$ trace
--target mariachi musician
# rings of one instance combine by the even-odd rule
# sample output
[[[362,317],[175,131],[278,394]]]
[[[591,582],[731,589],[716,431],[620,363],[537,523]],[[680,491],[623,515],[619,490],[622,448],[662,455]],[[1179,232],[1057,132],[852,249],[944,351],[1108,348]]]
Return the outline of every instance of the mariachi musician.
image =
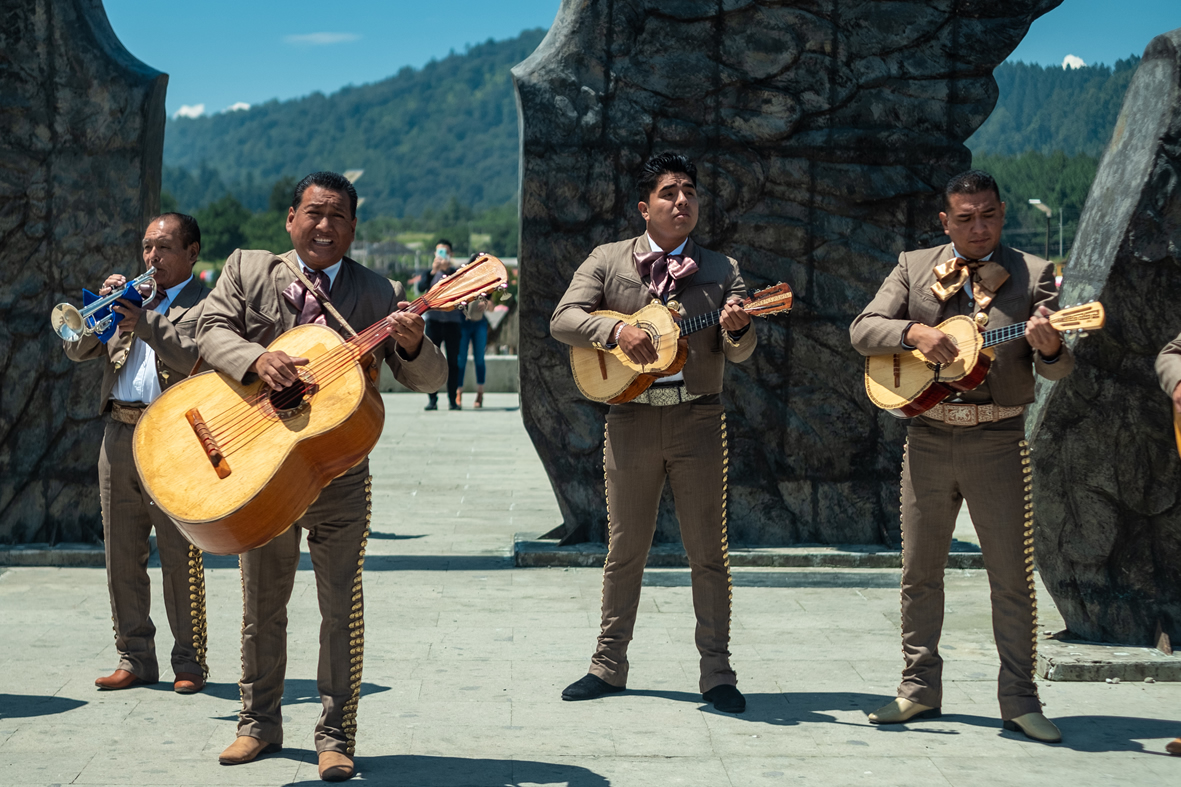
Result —
[[[1061,379],[1073,369],[1073,357],[1047,319],[1058,303],[1052,263],[1000,244],[1005,210],[995,179],[976,169],[951,178],[945,189],[941,223],[951,242],[935,248],[903,253],[872,301],[853,322],[850,330],[853,347],[865,356],[908,352],[917,348],[931,363],[952,364],[959,352],[953,340],[934,326],[955,315],[966,315],[989,329],[1026,322],[1025,340],[999,346],[987,379],[977,388],[933,408],[909,423],[902,470],[901,521],[903,541],[902,612],[903,675],[896,699],[868,716],[873,724],[890,724],[940,716],[942,697],[942,661],[938,648],[944,612],[943,576],[958,511],[966,499],[980,540],[992,592],[993,629],[1001,663],[997,690],[1004,728],[1042,742],[1060,741],[1060,730],[1043,715],[1034,680],[1037,629],[1033,558],[1030,458],[1024,432],[1023,408],[1034,400],[1034,371],[1049,379]]]
[[[401,309],[407,306],[402,287],[344,256],[355,236],[357,195],[350,181],[337,173],[319,172],[306,176],[295,189],[286,224],[294,249],[279,257],[267,251],[235,251],[228,260],[198,326],[197,340],[204,361],[235,380],[247,383],[260,379],[275,391],[296,383],[298,370],[308,360],[266,349],[269,343],[298,324],[332,324],[319,298],[327,300],[355,330],[362,330],[388,316],[392,336],[373,351],[378,363],[385,361],[403,385],[418,392],[436,391],[446,380],[447,362],[436,346],[423,336],[423,318]],[[369,531],[371,480],[367,459],[332,481],[295,525],[265,545],[240,555],[244,589],[242,704],[236,740],[219,755],[222,765],[242,764],[282,747],[283,738],[282,700],[286,662],[287,607],[299,563],[301,534],[306,530],[322,617],[317,680],[323,711],[314,731],[321,778],[331,782],[352,777],[364,641],[362,566]],[[321,296],[311,293],[290,266],[297,264]]]
[[[719,712],[740,713],[746,706],[729,659],[731,595],[726,523],[726,429],[721,394],[725,361],[744,362],[753,353],[757,340],[748,315],[736,304],[747,292],[735,260],[696,245],[689,237],[699,218],[695,165],[683,156],[667,153],[650,158],[638,173],[639,210],[648,227],[644,235],[596,248],[576,272],[550,323],[553,337],[575,347],[621,348],[635,363],[653,363],[659,356],[645,331],[612,318],[590,314],[599,309],[631,314],[657,299],[688,317],[722,308],[720,325],[688,336],[688,358],[681,373],[664,378],[629,403],[612,406],[607,416],[605,461],[609,546],[604,575],[601,631],[588,674],[563,690],[563,700],[586,700],[625,690],[628,674],[627,651],[636,619],[643,571],[655,529],[659,501],[667,477],[674,493],[682,538],[690,561],[700,663],[700,692]]]
[[[149,615],[151,597],[147,566],[150,553],[149,537],[154,527],[163,578],[165,609],[174,640],[171,656],[175,691],[186,695],[203,690],[207,676],[206,653],[205,583],[202,556],[150,499],[141,482],[132,453],[132,437],[141,413],[165,389],[187,376],[196,361],[195,325],[209,290],[191,273],[200,251],[200,228],[192,216],[168,212],[152,219],[144,233],[141,252],[146,266],[155,268],[156,296],[141,308],[127,300],[117,300],[111,309],[122,316],[115,335],[105,345],[92,333],[63,344],[68,357],[78,362],[102,357],[105,366],[99,396],[105,431],[99,457],[99,480],[106,570],[119,663],[114,673],[94,681],[99,690],[119,690],[159,681],[154,639],[155,627]],[[126,285],[126,277],[116,273],[107,278],[99,294],[104,297]]]
[[[1155,368],[1159,380],[1163,390],[1171,399],[1173,405],[1175,421],[1181,423],[1181,334],[1162,349],[1156,359]],[[1166,744],[1166,750],[1172,755],[1181,757],[1181,736]],[[1181,452],[1181,438],[1179,438],[1178,447]]]

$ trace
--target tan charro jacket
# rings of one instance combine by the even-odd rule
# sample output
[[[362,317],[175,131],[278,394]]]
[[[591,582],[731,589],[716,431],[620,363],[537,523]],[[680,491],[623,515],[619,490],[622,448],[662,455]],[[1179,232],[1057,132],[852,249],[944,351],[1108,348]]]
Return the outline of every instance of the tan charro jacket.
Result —
[[[853,347],[864,356],[904,352],[901,342],[904,331],[913,322],[934,326],[955,315],[970,314],[967,293],[962,289],[942,304],[929,289],[935,281],[934,267],[954,256],[951,243],[935,248],[903,253],[871,302],[851,325],[850,334]],[[1010,278],[1001,286],[987,311],[989,316],[988,330],[1025,321],[1043,304],[1051,311],[1058,310],[1058,296],[1052,263],[1032,255],[1001,245],[992,258],[1009,272]],[[1031,403],[1034,398],[1034,371],[1049,380],[1062,379],[1074,368],[1074,358],[1064,343],[1056,361],[1047,364],[1024,338],[995,346],[996,356],[985,383],[993,401],[1002,406],[1016,406]]]
[[[296,326],[299,313],[281,294],[297,277],[280,257],[268,251],[235,250],[229,257],[197,325],[197,344],[205,362],[240,382],[248,383],[257,378],[247,370],[277,337]],[[345,256],[331,291],[331,302],[358,334],[396,310],[398,302],[406,300],[402,284],[396,284]],[[373,350],[378,362],[385,361],[402,384],[414,391],[433,392],[446,383],[447,367],[443,353],[424,336],[419,353],[413,360],[407,359],[392,337]],[[341,331],[331,315],[327,315],[328,327]],[[298,264],[295,251],[291,250],[282,255]]]
[[[178,294],[165,313],[143,311],[132,334],[117,332],[106,345],[92,335],[87,335],[77,342],[63,342],[66,355],[74,361],[84,361],[102,357],[106,361],[100,390],[99,413],[105,413],[109,407],[117,375],[127,359],[133,339],[145,341],[156,354],[156,369],[161,390],[166,389],[188,375],[197,359],[196,325],[206,298],[211,292],[195,275]]]
[[[611,333],[618,320],[608,317],[596,317],[590,313],[602,309],[630,315],[653,301],[646,282],[641,280],[634,262],[634,253],[651,251],[646,233],[638,237],[597,247],[577,270],[570,285],[553,314],[550,325],[551,335],[563,343],[578,347],[606,346],[611,340]],[[699,269],[674,295],[684,316],[695,316],[719,309],[728,299],[746,297],[746,288],[735,260],[696,245],[690,238],[683,252],[698,264]],[[751,326],[735,343],[719,325],[696,332],[687,337],[689,354],[683,372],[686,386],[690,394],[703,395],[721,393],[725,361],[742,362],[751,356],[757,343],[755,327]]]
[[[1168,396],[1172,396],[1173,392],[1181,381],[1181,334],[1162,349],[1158,355],[1155,364],[1155,369],[1162,388]]]

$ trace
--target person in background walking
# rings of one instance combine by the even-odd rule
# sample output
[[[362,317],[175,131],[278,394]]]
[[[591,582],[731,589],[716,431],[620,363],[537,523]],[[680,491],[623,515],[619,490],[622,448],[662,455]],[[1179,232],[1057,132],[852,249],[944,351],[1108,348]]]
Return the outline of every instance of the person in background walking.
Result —
[[[481,297],[474,300],[463,309],[464,320],[461,324],[461,332],[457,356],[458,370],[457,388],[455,402],[460,406],[467,363],[467,357],[470,346],[476,373],[477,393],[474,405],[476,409],[482,408],[486,373],[485,356],[489,325],[484,314],[491,304],[486,298]],[[484,253],[478,252],[471,255],[468,265]]]
[[[428,310],[424,315],[426,336],[436,345],[444,349],[448,365],[447,390],[449,409],[458,410],[457,392],[461,378],[459,352],[461,325],[465,318],[461,310],[447,311]],[[452,245],[449,240],[440,239],[436,245],[435,254],[431,269],[420,274],[420,291],[426,292],[443,278],[457,272],[452,263]],[[430,392],[428,403],[424,409],[429,411],[438,409],[437,392]]]

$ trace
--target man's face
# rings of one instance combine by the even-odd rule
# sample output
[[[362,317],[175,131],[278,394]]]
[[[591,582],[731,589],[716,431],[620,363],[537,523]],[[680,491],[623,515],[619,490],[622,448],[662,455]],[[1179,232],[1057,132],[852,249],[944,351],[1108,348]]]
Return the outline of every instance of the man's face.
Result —
[[[647,224],[649,233],[653,235],[654,240],[658,237],[666,239],[683,238],[689,235],[697,224],[699,207],[696,189],[688,175],[683,173],[666,173],[660,177],[649,197],[648,202],[639,202],[639,209]]]
[[[181,243],[180,224],[173,216],[153,220],[146,230],[142,241],[143,259],[146,267],[156,267],[156,273],[154,277],[158,291],[162,291],[182,283],[191,275],[193,266],[198,258],[200,245],[195,242],[186,247]]]
[[[346,253],[355,236],[356,219],[352,217],[348,194],[313,185],[304,191],[298,208],[290,208],[286,224],[286,228],[299,257],[310,269],[321,270],[327,268],[339,261]]]
[[[945,233],[951,240],[960,254],[971,259],[981,259],[993,251],[999,243],[1004,222],[1005,204],[999,200],[994,192],[990,190],[975,194],[954,194],[950,196],[948,210],[939,214]]]

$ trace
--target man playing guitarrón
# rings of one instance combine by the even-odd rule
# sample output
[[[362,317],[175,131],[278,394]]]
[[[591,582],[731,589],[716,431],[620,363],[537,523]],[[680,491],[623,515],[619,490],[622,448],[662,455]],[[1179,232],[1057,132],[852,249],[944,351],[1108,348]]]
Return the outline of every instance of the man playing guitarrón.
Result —
[[[1026,340],[999,345],[989,375],[981,386],[910,421],[903,463],[901,517],[903,542],[902,621],[904,668],[897,699],[869,715],[872,723],[887,724],[940,716],[942,661],[938,649],[944,611],[943,576],[957,513],[967,499],[983,553],[992,592],[993,629],[1001,663],[997,692],[1004,727],[1042,742],[1060,741],[1059,729],[1043,715],[1033,677],[1037,636],[1033,557],[1030,459],[1021,414],[1034,397],[1034,371],[1050,380],[1065,377],[1073,367],[1072,356],[1046,318],[1058,305],[1052,263],[999,244],[1006,209],[993,178],[975,169],[952,178],[946,186],[940,221],[951,242],[937,248],[903,253],[873,300],[850,326],[854,349],[867,356],[918,351],[935,364],[953,363],[959,350],[947,335],[932,327],[955,315],[966,315],[989,329],[1027,321]]]
[[[423,336],[422,317],[398,310],[407,306],[401,287],[344,256],[355,237],[357,194],[349,181],[337,173],[320,172],[307,176],[296,187],[286,223],[294,249],[281,257],[266,251],[235,251],[229,258],[198,326],[198,344],[205,361],[237,381],[250,382],[258,378],[277,391],[294,384],[305,359],[266,349],[273,340],[294,326],[316,322],[342,330],[320,300],[302,284],[288,263],[295,263],[355,330],[360,331],[388,316],[393,335],[373,351],[378,363],[385,361],[403,385],[420,392],[436,391],[446,380],[447,368],[442,352]],[[371,483],[367,459],[331,482],[294,526],[265,545],[241,555],[244,607],[241,692],[243,703],[236,740],[219,756],[223,765],[241,764],[282,746],[283,736],[281,705],[286,664],[287,607],[299,563],[301,533],[306,530],[322,619],[317,680],[323,711],[314,732],[321,779],[334,782],[352,777],[364,641],[361,571],[369,529]]]
[[[695,166],[683,156],[664,153],[649,160],[638,175],[639,210],[648,227],[645,235],[596,248],[579,268],[553,316],[550,331],[557,340],[576,347],[620,347],[635,363],[653,363],[659,355],[645,331],[610,317],[591,315],[596,309],[632,314],[657,298],[686,316],[722,309],[721,325],[688,336],[688,358],[681,373],[663,379],[630,403],[613,406],[607,416],[605,459],[609,544],[604,574],[601,632],[588,674],[562,691],[564,700],[585,700],[624,690],[628,676],[627,648],[633,634],[643,571],[656,526],[658,506],[666,477],[672,486],[683,541],[690,561],[694,605],[697,619],[696,642],[700,655],[700,691],[720,711],[738,713],[746,708],[729,660],[730,590],[726,527],[726,422],[720,397],[725,360],[740,362],[751,356],[757,340],[748,315],[734,303],[746,295],[736,261],[697,245],[689,237],[699,217]]]

